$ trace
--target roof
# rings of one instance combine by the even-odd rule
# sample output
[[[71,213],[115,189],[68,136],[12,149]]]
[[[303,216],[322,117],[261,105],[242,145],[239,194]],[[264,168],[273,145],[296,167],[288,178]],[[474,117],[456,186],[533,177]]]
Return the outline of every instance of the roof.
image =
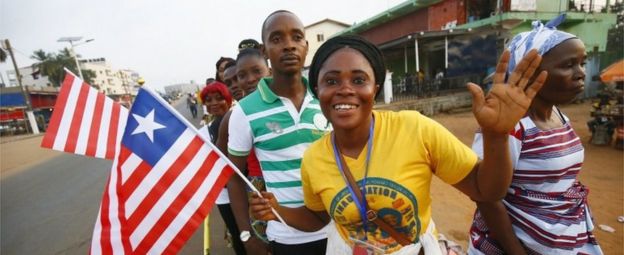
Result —
[[[382,12],[370,18],[356,24],[336,34],[338,35],[345,34],[350,34],[362,32],[370,29],[381,24],[386,23],[390,21],[398,18],[405,15],[432,5],[442,1],[443,0],[408,0],[396,6]]]
[[[303,28],[308,28],[319,24],[322,23],[329,22],[337,24],[341,26],[348,27],[351,25],[342,22],[327,18],[322,20],[321,20],[306,26]]]
[[[508,28],[512,28],[521,23],[526,22],[531,23],[531,21],[538,20],[545,22],[557,17],[561,13],[541,12],[509,11],[483,19],[459,25],[455,28],[475,28],[487,26],[495,26],[501,24]],[[590,13],[565,11],[566,17],[562,24],[581,23],[591,19],[594,23],[599,20],[610,20],[616,16],[616,14],[604,13]]]

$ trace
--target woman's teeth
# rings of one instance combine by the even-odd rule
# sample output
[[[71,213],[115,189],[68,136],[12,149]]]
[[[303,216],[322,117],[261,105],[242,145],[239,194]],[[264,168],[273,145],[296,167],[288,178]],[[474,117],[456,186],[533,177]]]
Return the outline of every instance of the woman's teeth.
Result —
[[[334,109],[339,110],[343,110],[354,109],[358,106],[355,105],[347,104],[338,104],[334,106]]]

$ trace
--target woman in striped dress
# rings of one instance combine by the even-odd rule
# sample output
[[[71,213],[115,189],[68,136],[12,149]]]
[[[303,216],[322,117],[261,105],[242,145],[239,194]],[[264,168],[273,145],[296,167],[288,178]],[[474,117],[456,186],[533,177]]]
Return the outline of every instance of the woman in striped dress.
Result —
[[[548,77],[529,108],[525,117],[521,119],[510,135],[509,143],[514,169],[513,180],[505,198],[501,201],[490,203],[479,202],[470,231],[469,254],[603,254],[592,232],[593,226],[590,212],[587,202],[588,190],[577,179],[584,157],[584,149],[569,120],[559,109],[557,105],[570,102],[584,89],[586,52],[582,41],[571,34],[559,31],[555,27],[564,19],[563,15],[544,25],[538,22],[533,22],[534,30],[522,33],[513,38],[509,48],[513,55],[508,70],[514,69],[514,59],[520,59],[528,50],[535,48],[544,57],[538,69],[548,71]],[[478,155],[483,155],[482,136],[477,132],[473,146]]]

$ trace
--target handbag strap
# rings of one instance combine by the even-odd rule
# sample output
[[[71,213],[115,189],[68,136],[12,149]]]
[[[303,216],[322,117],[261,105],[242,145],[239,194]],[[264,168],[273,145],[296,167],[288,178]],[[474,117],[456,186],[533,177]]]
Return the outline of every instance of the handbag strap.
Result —
[[[397,231],[391,226],[382,219],[378,217],[376,212],[372,209],[366,208],[367,215],[366,216],[369,221],[375,223],[379,227],[385,232],[389,234],[393,239],[403,246],[409,245],[412,243],[408,237],[404,234]],[[342,164],[344,168],[344,175],[348,181],[347,185],[351,186],[351,187],[359,201],[363,201],[363,196],[361,190],[355,181],[352,175],[349,167],[346,163],[343,155],[340,152],[340,159]]]

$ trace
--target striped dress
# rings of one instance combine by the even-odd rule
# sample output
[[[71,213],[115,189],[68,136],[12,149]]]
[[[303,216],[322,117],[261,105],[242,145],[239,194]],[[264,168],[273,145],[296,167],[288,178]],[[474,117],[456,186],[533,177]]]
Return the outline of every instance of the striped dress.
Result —
[[[517,126],[509,140],[510,149],[514,170],[512,183],[503,202],[511,219],[514,232],[529,254],[603,254],[592,232],[593,225],[589,208],[587,204],[588,189],[577,180],[577,175],[581,169],[584,157],[584,151],[581,141],[570,125],[569,119],[554,107],[554,113],[559,115],[564,123],[563,127],[543,131],[539,129],[529,117],[524,117]],[[477,209],[470,232],[469,254],[504,254],[495,240],[490,237],[485,221]],[[482,158],[483,152],[482,135],[478,132],[472,147]]]

